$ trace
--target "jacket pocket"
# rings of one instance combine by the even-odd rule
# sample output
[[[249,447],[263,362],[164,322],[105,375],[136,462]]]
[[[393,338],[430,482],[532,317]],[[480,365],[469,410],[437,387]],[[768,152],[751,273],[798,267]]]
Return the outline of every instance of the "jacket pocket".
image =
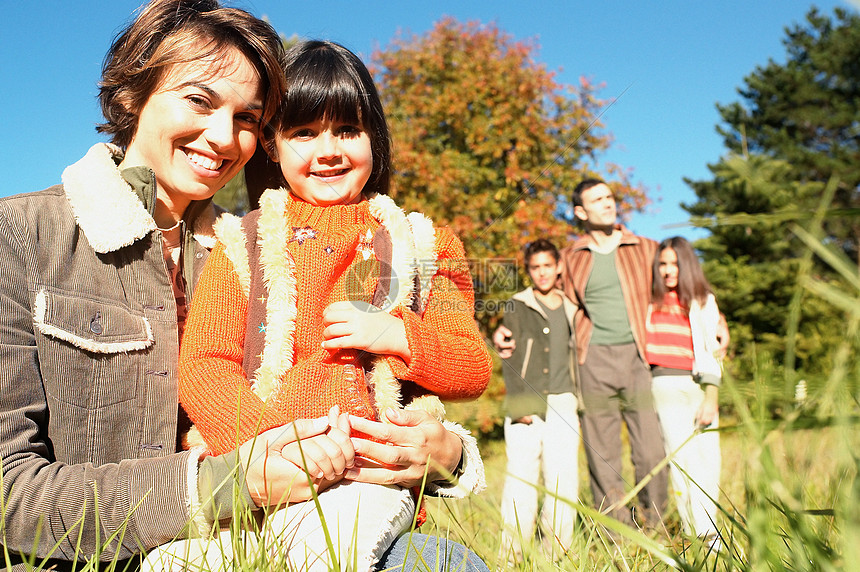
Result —
[[[134,314],[125,307],[102,301],[71,296],[42,289],[37,293],[34,305],[34,322],[38,331],[47,336],[59,339],[92,353],[111,354],[145,349],[153,344],[154,340],[150,324],[144,316]]]
[[[145,317],[116,302],[70,295],[66,293],[43,289],[36,293],[33,318],[36,331],[45,336],[39,343],[39,358],[43,381],[47,392],[60,401],[91,409],[95,409],[132,399],[136,396],[142,361],[138,352],[150,348],[154,343],[152,329]]]

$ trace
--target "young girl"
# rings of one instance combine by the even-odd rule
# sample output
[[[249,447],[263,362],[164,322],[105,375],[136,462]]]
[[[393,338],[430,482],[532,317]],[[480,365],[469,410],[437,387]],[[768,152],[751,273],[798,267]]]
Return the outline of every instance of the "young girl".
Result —
[[[389,134],[380,101],[368,70],[356,56],[336,43],[314,41],[301,43],[289,51],[284,68],[289,83],[268,151],[280,165],[286,187],[264,192],[258,209],[242,219],[225,219],[216,230],[220,241],[207,262],[188,321],[180,363],[180,400],[212,453],[223,452],[259,432],[297,419],[324,416],[333,405],[349,415],[370,419],[385,418],[385,411],[405,403],[442,413],[438,398],[478,397],[489,380],[491,361],[473,318],[473,292],[461,242],[446,228],[436,228],[421,214],[405,215],[387,195],[390,172]],[[324,519],[340,552],[341,566],[354,554],[364,568],[370,568],[396,535],[410,525],[415,507],[410,491],[343,480],[320,496]],[[282,531],[279,545],[301,569],[330,569],[325,543],[313,503],[299,503],[277,513],[268,520],[273,529]],[[316,480],[322,474],[312,467],[310,476]]]
[[[712,544],[718,542],[716,522],[717,510],[715,503],[719,493],[720,461],[719,437],[717,431],[707,431],[697,434],[685,444],[688,438],[700,429],[715,429],[718,424],[718,391],[721,375],[718,353],[717,331],[720,318],[716,302],[693,249],[683,237],[673,237],[660,242],[653,265],[652,303],[649,309],[647,323],[647,356],[652,368],[652,390],[664,437],[666,453],[673,456],[670,473],[684,532],[704,539]]]

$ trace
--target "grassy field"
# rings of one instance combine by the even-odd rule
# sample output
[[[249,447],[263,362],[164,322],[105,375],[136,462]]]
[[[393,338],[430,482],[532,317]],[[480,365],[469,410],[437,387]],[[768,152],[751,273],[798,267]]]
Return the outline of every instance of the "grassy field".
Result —
[[[783,406],[777,416],[756,398],[755,386],[747,386],[747,391],[735,391],[728,386],[728,412],[721,419],[722,472],[719,521],[723,548],[718,552],[679,533],[679,520],[671,501],[662,530],[646,533],[628,528],[592,510],[584,452],[580,447],[580,516],[574,545],[568,554],[544,555],[538,542],[527,547],[525,562],[512,566],[500,554],[501,532],[500,501],[506,462],[503,440],[491,439],[482,443],[488,488],[484,494],[457,501],[427,499],[429,520],[420,530],[465,543],[485,559],[492,570],[534,571],[645,571],[674,569],[686,571],[860,571],[860,412],[854,383],[837,386],[828,383],[822,388],[827,400],[812,401],[826,406]],[[263,550],[259,555],[252,551],[243,558],[226,557],[224,561],[231,570],[288,570],[282,558],[273,558]],[[633,483],[633,468],[627,463],[624,468],[625,481]],[[82,572],[97,569],[95,559],[78,567]],[[123,568],[104,564],[99,569],[110,570]]]
[[[582,504],[577,538],[572,552],[554,562],[535,544],[522,565],[511,565],[499,557],[501,522],[499,507],[506,462],[503,440],[491,440],[482,444],[488,487],[484,494],[466,501],[428,500],[430,520],[424,531],[434,525],[437,532],[470,545],[495,570],[612,570],[635,571],[671,569],[701,570],[860,570],[860,481],[858,475],[860,440],[856,399],[846,393],[841,413],[818,417],[798,408],[779,420],[774,420],[765,412],[750,411],[746,406],[732,407],[736,414],[722,419],[721,446],[723,458],[720,505],[723,549],[718,553],[679,534],[680,524],[672,499],[662,532],[646,534],[614,524],[592,510],[584,452],[580,449],[580,490]],[[625,465],[625,481],[633,483],[633,472],[629,462]],[[615,528],[616,534],[610,535],[601,523]],[[755,399],[748,395],[743,397],[755,408]]]

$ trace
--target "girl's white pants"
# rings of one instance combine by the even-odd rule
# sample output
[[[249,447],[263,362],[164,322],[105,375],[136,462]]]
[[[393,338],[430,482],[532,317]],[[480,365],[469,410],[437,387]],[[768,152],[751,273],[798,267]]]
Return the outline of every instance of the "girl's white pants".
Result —
[[[710,536],[717,533],[716,521],[717,509],[715,502],[718,498],[721,461],[718,431],[707,431],[700,433],[684,444],[695,431],[695,416],[704,398],[704,392],[698,383],[689,375],[674,376],[655,376],[652,381],[652,390],[655,406],[659,416],[667,456],[674,455],[670,464],[670,478],[682,524],[685,533],[692,536]],[[717,418],[707,429],[716,429],[719,423]]]

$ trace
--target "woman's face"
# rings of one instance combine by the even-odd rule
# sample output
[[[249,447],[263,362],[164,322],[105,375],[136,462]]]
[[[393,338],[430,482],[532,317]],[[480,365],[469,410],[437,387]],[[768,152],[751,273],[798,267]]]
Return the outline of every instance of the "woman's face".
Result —
[[[672,290],[676,289],[678,285],[678,277],[679,271],[677,255],[673,248],[667,247],[662,250],[659,255],[659,272],[667,289]]]
[[[263,91],[259,74],[244,55],[235,49],[229,49],[224,56],[213,60],[198,60],[175,65],[167,71],[159,87],[149,98],[140,111],[137,129],[124,158],[122,167],[145,165],[154,171],[158,184],[159,207],[165,207],[178,221],[190,201],[209,198],[235,176],[254,153],[262,115]]]
[[[327,120],[323,118],[308,124],[289,128],[278,134],[276,138],[276,150],[282,173],[291,192],[300,199],[318,206],[357,203],[361,198],[361,194],[372,173],[373,159],[369,134],[359,125]]]

